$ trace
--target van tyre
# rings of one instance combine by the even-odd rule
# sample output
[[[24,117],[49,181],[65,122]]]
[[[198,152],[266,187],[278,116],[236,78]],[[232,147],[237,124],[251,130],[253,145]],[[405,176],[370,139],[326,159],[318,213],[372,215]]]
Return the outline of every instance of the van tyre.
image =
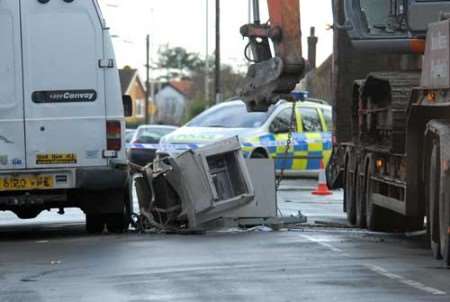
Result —
[[[130,196],[130,192],[128,188],[126,188],[122,191],[113,191],[109,194],[115,195],[110,197],[112,201],[116,195],[122,194],[123,197],[119,200],[123,204],[122,211],[117,213],[112,213],[105,215],[106,226],[109,232],[114,233],[123,233],[128,230],[129,225],[131,220],[132,208],[132,200]]]
[[[105,225],[104,216],[101,214],[86,214],[86,231],[90,234],[101,234],[104,230]]]
[[[112,233],[118,234],[123,233],[127,230],[128,226],[126,215],[123,213],[115,213],[113,214],[107,214],[105,218],[106,221],[106,225],[109,232]]]

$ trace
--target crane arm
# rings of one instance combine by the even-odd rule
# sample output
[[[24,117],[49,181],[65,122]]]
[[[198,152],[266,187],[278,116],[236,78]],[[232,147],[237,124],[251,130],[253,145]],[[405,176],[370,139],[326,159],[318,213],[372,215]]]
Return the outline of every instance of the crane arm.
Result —
[[[251,49],[253,59],[253,63],[249,68],[246,78],[241,89],[241,96],[246,103],[249,111],[266,111],[270,105],[276,102],[281,98],[289,99],[289,94],[295,87],[304,75],[306,67],[305,61],[302,56],[301,30],[300,19],[300,7],[299,0],[267,0],[270,18],[269,23],[265,24],[261,24],[259,17],[259,0],[253,0],[255,23],[244,25],[241,29],[241,34],[250,39],[249,46]],[[272,54],[269,41],[273,43],[274,54]]]

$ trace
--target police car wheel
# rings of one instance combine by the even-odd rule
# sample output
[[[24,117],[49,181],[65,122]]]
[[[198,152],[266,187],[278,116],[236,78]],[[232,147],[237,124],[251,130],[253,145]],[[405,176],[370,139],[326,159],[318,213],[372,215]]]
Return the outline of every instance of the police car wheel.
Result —
[[[268,158],[266,154],[265,154],[261,151],[254,151],[256,152],[252,153],[251,158],[254,159],[266,159]]]

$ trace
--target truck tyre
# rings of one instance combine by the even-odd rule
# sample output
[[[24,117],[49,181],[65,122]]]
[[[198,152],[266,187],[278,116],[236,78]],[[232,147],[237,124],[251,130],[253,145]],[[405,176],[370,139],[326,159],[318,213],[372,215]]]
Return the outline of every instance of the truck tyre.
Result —
[[[361,172],[364,172],[357,175],[356,184],[356,225],[361,228],[365,228],[366,226],[366,200],[367,180],[366,182],[367,174],[367,168],[366,168]]]
[[[356,216],[355,193],[355,179],[354,174],[350,171],[354,171],[353,162],[351,158],[349,158],[345,167],[345,181],[344,200],[347,217],[347,220],[350,225],[356,225]]]
[[[382,221],[388,217],[383,217],[383,209],[374,204],[371,199],[372,187],[372,183],[371,178],[373,174],[374,170],[372,161],[368,161],[368,167],[365,180],[366,182],[365,186],[366,186],[365,194],[366,194],[365,198],[366,222],[367,228],[372,231],[383,231],[385,228]]]
[[[434,144],[431,152],[428,177],[428,197],[429,219],[427,227],[428,227],[430,236],[430,243],[434,258],[437,259],[442,259],[441,252],[439,230],[439,203],[440,181],[440,171],[438,168],[440,159],[438,146]]]
[[[440,186],[439,203],[438,210],[439,232],[439,236],[440,256],[443,258],[445,266],[450,267],[450,242],[449,238],[450,234],[450,209],[449,202],[450,198],[449,193],[444,190],[449,190],[449,179],[446,172],[443,176],[440,172]],[[439,172],[443,170],[439,165],[437,169]],[[438,163],[443,163],[439,159]]]
[[[447,198],[443,197],[446,195],[442,194],[442,196],[439,209],[440,209],[439,213],[440,237],[440,254],[444,261],[445,266],[450,267],[450,239],[449,241],[450,233],[450,226],[449,221],[450,217],[448,202]],[[448,189],[448,185],[444,187]]]
[[[99,234],[103,232],[105,225],[104,216],[101,214],[86,214],[86,231],[90,234]]]
[[[342,177],[343,177],[340,172],[340,167],[338,163],[337,156],[334,150],[329,161],[329,162],[325,170],[326,174],[326,179],[328,187],[332,190],[335,190],[339,188],[342,188],[343,184]]]

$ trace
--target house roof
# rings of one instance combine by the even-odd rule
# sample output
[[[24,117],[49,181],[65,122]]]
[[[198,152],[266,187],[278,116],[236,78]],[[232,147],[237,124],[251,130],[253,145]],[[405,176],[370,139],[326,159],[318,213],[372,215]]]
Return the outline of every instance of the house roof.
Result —
[[[131,67],[127,66],[122,69],[119,70],[120,82],[121,84],[122,94],[126,94],[135,78],[139,75],[137,69],[132,69]]]
[[[170,81],[168,84],[180,93],[186,97],[189,98],[193,97],[193,82],[189,80],[180,80],[178,81]]]

